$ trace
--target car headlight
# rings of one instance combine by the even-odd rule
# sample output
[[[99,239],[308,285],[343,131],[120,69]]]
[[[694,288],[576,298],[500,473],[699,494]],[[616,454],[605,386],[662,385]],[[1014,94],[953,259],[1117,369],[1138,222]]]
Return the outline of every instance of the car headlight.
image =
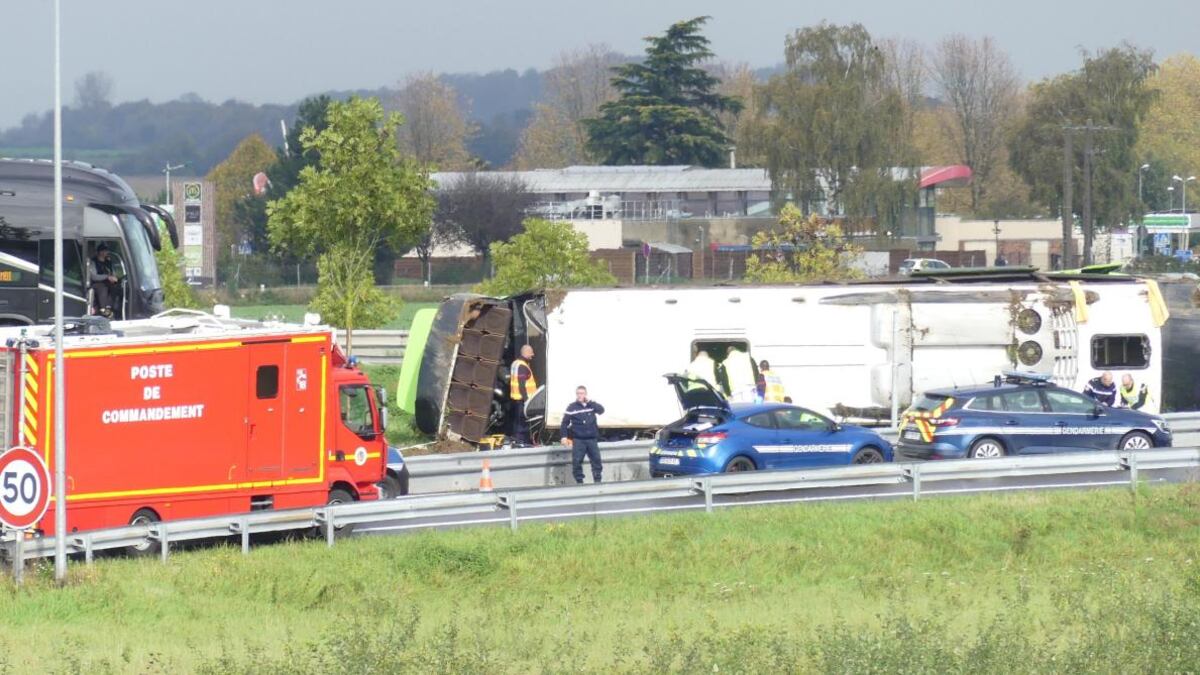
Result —
[[[1153,423],[1157,427],[1159,431],[1166,433],[1170,433],[1170,428],[1168,424],[1165,419],[1161,418],[1152,418]]]

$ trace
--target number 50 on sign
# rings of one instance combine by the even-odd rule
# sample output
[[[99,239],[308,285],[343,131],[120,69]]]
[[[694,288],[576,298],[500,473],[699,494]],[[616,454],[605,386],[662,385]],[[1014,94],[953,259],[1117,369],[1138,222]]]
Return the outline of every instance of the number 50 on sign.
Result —
[[[48,508],[50,489],[50,479],[45,465],[39,456],[28,448],[18,447],[9,450],[0,455],[0,522],[13,529],[26,529],[40,521]]]

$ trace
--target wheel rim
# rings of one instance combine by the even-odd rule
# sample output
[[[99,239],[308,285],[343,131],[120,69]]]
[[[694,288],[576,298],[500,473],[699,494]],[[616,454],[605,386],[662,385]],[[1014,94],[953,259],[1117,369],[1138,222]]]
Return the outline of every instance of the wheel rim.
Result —
[[[859,453],[854,459],[854,464],[863,464],[882,463],[883,457],[876,450],[868,450]]]
[[[130,526],[138,526],[151,525],[158,521],[146,515],[138,515],[130,521]],[[145,551],[150,549],[153,544],[149,541],[145,541],[130,547],[139,552]]]
[[[1003,451],[999,444],[992,441],[987,441],[976,446],[974,453],[975,458],[997,458],[1003,456]]]
[[[749,471],[753,468],[749,464],[749,462],[743,459],[739,459],[732,463],[729,468],[729,472],[742,472]]]
[[[1124,449],[1129,450],[1141,450],[1148,449],[1151,447],[1147,439],[1141,435],[1133,435],[1126,439],[1124,446]]]

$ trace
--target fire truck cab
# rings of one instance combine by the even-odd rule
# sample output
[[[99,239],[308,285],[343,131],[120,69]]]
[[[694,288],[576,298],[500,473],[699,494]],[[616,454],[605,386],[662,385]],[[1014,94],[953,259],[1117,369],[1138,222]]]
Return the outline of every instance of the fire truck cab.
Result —
[[[150,319],[110,323],[97,317],[68,321],[69,334],[64,337],[67,525],[70,532],[148,522],[376,499],[386,470],[386,396],[337,348],[330,328],[234,320],[177,310]],[[38,327],[0,329],[0,428],[9,444],[30,447],[43,456],[53,475],[54,421],[53,416],[55,356],[52,330]],[[53,505],[37,529],[53,535]]]

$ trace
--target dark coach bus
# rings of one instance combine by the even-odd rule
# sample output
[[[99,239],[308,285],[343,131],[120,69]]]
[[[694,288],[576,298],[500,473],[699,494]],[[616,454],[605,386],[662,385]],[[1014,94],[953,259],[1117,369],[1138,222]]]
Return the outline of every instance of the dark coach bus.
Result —
[[[145,318],[163,310],[163,291],[154,254],[162,246],[156,216],[162,220],[173,243],[178,243],[175,225],[169,214],[155,206],[141,204],[127,183],[111,172],[78,162],[63,162],[64,315],[70,317],[97,313],[88,282],[88,261],[102,243],[108,247],[118,285],[114,314],[115,319]],[[54,211],[53,162],[45,160],[0,159],[0,325],[23,325],[51,321],[54,309]]]

